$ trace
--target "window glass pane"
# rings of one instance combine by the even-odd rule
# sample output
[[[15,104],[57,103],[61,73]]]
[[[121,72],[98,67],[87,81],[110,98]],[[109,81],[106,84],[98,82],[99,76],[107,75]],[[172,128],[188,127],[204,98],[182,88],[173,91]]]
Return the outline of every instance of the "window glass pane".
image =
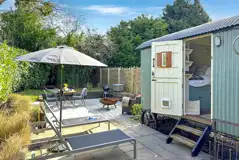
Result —
[[[162,66],[166,66],[167,64],[167,54],[166,53],[162,53]]]

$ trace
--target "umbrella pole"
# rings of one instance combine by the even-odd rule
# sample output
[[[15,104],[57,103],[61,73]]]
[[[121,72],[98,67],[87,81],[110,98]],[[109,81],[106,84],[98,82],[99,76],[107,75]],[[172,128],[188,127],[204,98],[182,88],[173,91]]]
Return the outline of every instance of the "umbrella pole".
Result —
[[[63,70],[64,66],[62,64],[61,66],[61,73],[60,71],[61,76],[61,80],[60,93],[60,121],[59,119],[60,123],[59,130],[61,134],[62,125],[61,127],[62,123],[62,104],[63,92],[62,88],[63,84],[62,75],[63,77]]]
[[[63,77],[62,79],[63,74],[63,70],[64,66],[62,65],[60,65],[61,68],[60,75],[61,73],[60,77],[61,75],[61,80],[60,84],[61,82],[60,95],[60,120],[59,120],[60,122],[59,131],[61,135],[62,125],[61,125],[62,123],[62,106],[63,92],[63,88],[62,90],[63,82],[62,84],[63,80],[62,81]],[[50,148],[50,151],[59,153],[60,152],[61,152],[66,150],[66,146],[61,142],[60,143],[58,142],[54,145],[52,145],[54,146]]]

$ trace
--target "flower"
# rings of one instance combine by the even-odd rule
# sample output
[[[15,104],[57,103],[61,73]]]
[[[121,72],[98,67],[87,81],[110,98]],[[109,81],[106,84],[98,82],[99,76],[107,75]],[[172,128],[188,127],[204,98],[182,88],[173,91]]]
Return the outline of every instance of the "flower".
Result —
[[[66,83],[65,82],[64,87],[68,87],[68,84]]]

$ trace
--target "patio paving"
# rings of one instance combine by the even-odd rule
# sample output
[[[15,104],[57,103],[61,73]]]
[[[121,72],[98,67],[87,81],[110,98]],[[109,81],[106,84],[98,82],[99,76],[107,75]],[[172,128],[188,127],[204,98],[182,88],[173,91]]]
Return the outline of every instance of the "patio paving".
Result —
[[[102,104],[100,104],[99,99],[87,99],[86,102],[86,107],[81,106],[74,108],[72,107],[68,108],[64,107],[63,114],[63,119],[76,118],[75,116],[82,117],[90,115],[99,115],[104,116],[110,119],[112,124],[126,133],[136,138],[137,142],[137,160],[192,160],[205,160],[210,159],[208,154],[202,152],[196,157],[191,157],[191,149],[179,143],[175,142],[171,144],[166,144],[165,141],[167,136],[159,132],[130,119],[128,115],[121,115],[121,102],[117,103],[117,108],[112,107],[111,111],[102,108]],[[59,157],[54,159],[69,160],[117,160],[129,160],[133,159],[133,145],[129,143],[125,143],[117,146],[103,148],[86,152],[84,152],[67,157]],[[58,113],[59,112],[56,108],[55,112]]]
[[[75,108],[70,102],[66,102],[63,107],[63,113],[62,111],[63,117],[63,119],[67,119],[83,117],[94,116],[100,116],[104,117],[108,119],[111,119],[117,116],[121,115],[121,110],[122,112],[121,106],[121,102],[119,102],[115,105],[118,106],[115,108],[114,106],[110,106],[110,110],[108,110],[105,108],[103,108],[103,105],[98,101],[101,99],[86,99],[85,101],[86,105],[84,107],[80,101],[76,101],[77,106]],[[59,117],[59,107],[58,109],[55,105],[53,108],[53,110],[54,112],[57,117],[58,119]],[[53,103],[48,103],[53,105],[55,104]]]

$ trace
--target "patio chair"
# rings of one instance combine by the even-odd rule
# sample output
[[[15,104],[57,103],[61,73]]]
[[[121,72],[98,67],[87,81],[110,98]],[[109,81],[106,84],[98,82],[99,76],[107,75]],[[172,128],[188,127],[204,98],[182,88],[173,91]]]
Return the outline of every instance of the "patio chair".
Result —
[[[49,93],[47,93],[46,89],[42,90],[44,91],[46,101],[49,102],[55,102],[57,107],[58,107],[58,98],[56,93],[52,93],[50,96]]]
[[[74,105],[76,100],[81,100],[81,101],[85,107],[85,103],[84,99],[86,95],[87,97],[87,88],[83,88],[81,92],[75,93],[73,94],[72,99],[73,101],[74,99]]]
[[[104,147],[118,145],[120,144],[129,142],[133,144],[134,150],[134,159],[136,159],[136,139],[126,134],[122,131],[118,129],[114,130],[107,131],[95,133],[84,135],[76,135],[68,137],[63,137],[62,135],[57,128],[48,117],[46,113],[45,118],[47,122],[53,130],[58,138],[59,141],[61,146],[62,144],[66,151],[61,152],[54,154],[42,156],[38,156],[34,158],[39,159],[48,159],[66,155],[70,155],[76,153],[87,151]]]

